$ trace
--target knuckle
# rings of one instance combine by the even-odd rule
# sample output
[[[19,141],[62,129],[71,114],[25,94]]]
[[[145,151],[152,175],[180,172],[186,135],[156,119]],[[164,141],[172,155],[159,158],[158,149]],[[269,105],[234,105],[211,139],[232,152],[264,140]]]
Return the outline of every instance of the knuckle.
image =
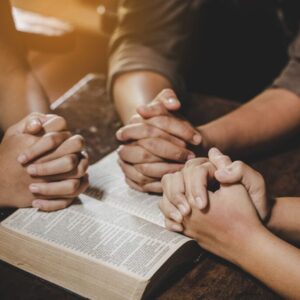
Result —
[[[143,121],[142,117],[140,115],[136,114],[134,115],[133,115],[129,121],[129,124],[140,123]]]
[[[174,153],[174,156],[175,160],[180,161],[185,160],[186,156],[185,152],[178,150]]]
[[[136,177],[136,182],[142,185],[146,184],[147,182],[146,176],[145,178],[141,173],[137,172]]]
[[[71,180],[70,183],[70,189],[71,193],[74,193],[79,189],[80,185],[80,181],[78,180]]]
[[[46,173],[47,173],[48,169],[46,165],[45,167],[45,164],[36,164],[35,169],[36,167],[36,174],[38,175],[42,175]]]
[[[53,148],[57,146],[58,144],[58,137],[57,135],[53,133],[50,133],[46,135],[47,142],[49,146],[49,147]]]
[[[74,147],[77,149],[81,150],[83,149],[85,145],[85,141],[83,137],[80,135],[75,135],[74,137],[73,135]]]
[[[194,131],[190,124],[188,122],[184,121],[182,121],[182,131],[184,136],[188,139],[192,138],[194,135]]]
[[[85,174],[85,170],[83,166],[81,165],[79,165],[77,169],[77,176],[75,177],[79,178],[83,177]]]
[[[172,89],[168,88],[165,88],[161,91],[160,96],[171,97],[176,97],[175,93]]]
[[[193,159],[189,160],[185,163],[184,169],[188,169],[189,168],[194,164]]]
[[[72,169],[76,167],[77,162],[77,158],[76,155],[68,155],[66,159],[67,159],[67,162],[68,168]]]
[[[238,160],[239,161],[235,161],[232,166],[233,168],[237,170],[238,173],[242,173],[244,169],[245,166],[243,162]]]
[[[150,149],[153,149],[157,147],[157,139],[153,138],[149,138],[146,142],[146,143]]]
[[[147,174],[149,170],[149,168],[148,164],[140,164],[138,167],[139,172],[141,172],[143,174]]]
[[[141,153],[141,158],[143,161],[147,161],[150,157],[150,155],[147,151],[143,150]]]
[[[188,160],[185,164],[184,169],[188,169],[194,166],[197,162],[196,160],[198,159],[192,159]]]
[[[228,156],[221,154],[223,155],[218,155],[214,158],[218,161],[223,161],[229,158]]]
[[[50,192],[48,188],[48,185],[46,184],[41,184],[39,187],[39,194],[46,195],[48,195]]]

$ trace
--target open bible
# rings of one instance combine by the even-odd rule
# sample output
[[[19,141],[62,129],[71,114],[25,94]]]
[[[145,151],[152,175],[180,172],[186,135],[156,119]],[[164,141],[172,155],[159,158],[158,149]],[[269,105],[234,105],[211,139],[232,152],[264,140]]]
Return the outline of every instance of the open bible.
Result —
[[[114,152],[89,168],[91,186],[86,194],[80,196],[78,201],[68,208],[57,212],[45,213],[32,208],[18,210],[0,224],[0,259],[87,298],[96,299],[139,299],[148,297],[179,267],[198,258],[202,253],[196,242],[182,235],[165,230],[163,226],[163,217],[158,208],[159,197],[137,192],[129,188],[124,181],[123,175],[117,163],[117,156]]]

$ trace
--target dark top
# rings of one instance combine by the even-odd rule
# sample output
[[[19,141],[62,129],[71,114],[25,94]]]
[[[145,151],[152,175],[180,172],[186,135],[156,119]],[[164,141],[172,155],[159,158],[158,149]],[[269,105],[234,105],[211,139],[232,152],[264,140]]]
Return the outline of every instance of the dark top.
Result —
[[[224,78],[235,70],[237,74],[235,83],[245,90],[250,81],[260,81],[260,89],[265,88],[270,85],[287,89],[300,95],[300,37],[299,32],[300,6],[299,0],[205,0],[124,0],[119,10],[119,24],[112,37],[110,45],[109,88],[115,76],[123,72],[138,70],[149,70],[162,74],[170,80],[174,88],[180,91],[184,90],[190,69],[206,70],[206,74],[199,77],[202,81],[209,77],[213,79],[219,77]],[[213,53],[213,61],[207,69],[196,64],[195,57],[208,56]],[[203,32],[209,27],[215,27],[205,40]],[[245,86],[240,79],[242,73],[252,72],[252,77],[244,75]],[[219,70],[209,74],[212,64],[219,65]],[[265,80],[262,68],[271,70]],[[205,19],[206,11],[214,11],[211,16]],[[211,45],[209,50],[200,50],[206,46]],[[230,50],[227,44],[234,44]],[[261,54],[264,59],[257,59]],[[255,41],[254,36],[261,38]],[[231,62],[224,67],[226,61]],[[202,59],[204,66],[206,58]]]

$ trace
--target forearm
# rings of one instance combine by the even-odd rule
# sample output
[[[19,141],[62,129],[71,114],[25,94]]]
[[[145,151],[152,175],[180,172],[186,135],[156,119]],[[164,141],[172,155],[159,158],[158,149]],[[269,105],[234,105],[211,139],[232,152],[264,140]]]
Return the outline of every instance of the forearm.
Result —
[[[46,112],[48,109],[48,99],[39,83],[32,72],[26,60],[25,52],[18,38],[18,35],[15,29],[8,1],[3,1],[0,5],[0,63],[1,67],[0,78],[0,127],[4,130],[21,119],[29,113],[35,111]]]
[[[160,74],[148,71],[139,71],[135,72],[130,72],[122,74],[115,79],[113,86],[113,96],[115,104],[116,109],[125,125],[136,112],[137,107],[149,103],[161,91],[166,88],[170,88],[171,84],[169,80],[161,75]]]
[[[300,99],[297,95],[282,89],[270,89],[265,91],[249,102],[231,113],[209,123],[199,127],[200,132],[203,134],[205,142],[204,147],[208,149],[213,146],[216,146],[227,153],[234,154],[249,152],[277,139],[284,136],[299,127],[300,123]]]
[[[285,298],[294,299],[299,299],[300,291],[300,253],[299,249],[276,237],[266,229],[263,229],[258,232],[253,232],[250,236],[246,237],[248,241],[244,244],[245,246],[240,253],[236,263],[241,267],[248,272]]]
[[[293,197],[289,198],[287,197],[285,198],[278,198],[274,200],[274,205],[273,205],[270,218],[267,224],[268,228],[277,235],[284,239],[297,244],[300,245],[300,197]]]
[[[12,73],[8,78],[9,82],[2,88],[0,88],[0,104],[1,108],[0,115],[0,127],[5,131],[9,127],[19,121],[27,115],[32,112],[39,112],[46,113],[49,111],[48,104],[48,99],[42,87],[34,75],[32,71],[28,70],[19,70]]]

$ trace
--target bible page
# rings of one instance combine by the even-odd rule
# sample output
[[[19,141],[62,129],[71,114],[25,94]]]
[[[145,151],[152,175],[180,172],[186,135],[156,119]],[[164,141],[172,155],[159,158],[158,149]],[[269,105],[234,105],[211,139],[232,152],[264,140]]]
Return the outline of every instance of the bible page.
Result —
[[[118,156],[116,150],[104,158],[90,167],[88,172],[91,186],[87,192],[89,196],[99,199],[104,202],[108,203],[110,206],[118,208],[129,213],[147,220],[160,226],[164,226],[164,218],[161,212],[160,212],[158,204],[160,199],[160,196],[139,192],[130,188],[125,181],[123,173],[117,162]]]
[[[98,201],[82,194],[79,201],[68,208],[60,211],[48,213],[39,211],[33,208],[25,209],[20,209],[0,224],[1,226],[49,244],[62,249],[76,254],[122,272],[129,273],[133,276],[139,279],[149,279],[164,263],[172,254],[190,239],[176,233],[168,231],[161,227],[108,205],[104,202]]]

